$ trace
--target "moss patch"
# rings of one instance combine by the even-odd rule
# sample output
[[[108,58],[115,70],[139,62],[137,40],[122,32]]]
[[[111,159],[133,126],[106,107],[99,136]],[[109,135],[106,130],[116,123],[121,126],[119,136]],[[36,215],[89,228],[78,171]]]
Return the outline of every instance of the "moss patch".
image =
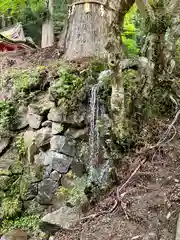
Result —
[[[85,175],[82,177],[81,178],[77,177],[70,171],[67,175],[71,181],[71,185],[70,183],[69,186],[65,187],[60,187],[58,191],[57,192],[57,196],[60,200],[64,200],[74,206],[81,205],[83,205],[86,201],[87,203],[87,198],[84,191],[87,185],[88,179],[86,175]]]
[[[0,227],[0,234],[4,234],[9,231],[15,229],[23,229],[28,232],[31,233],[36,230],[38,229],[38,225],[40,220],[40,215],[35,215],[35,214],[33,215],[24,215],[13,220],[7,219],[3,220],[3,222],[1,226]]]
[[[10,130],[12,125],[13,126],[14,126],[18,124],[17,106],[14,102],[10,101],[5,101],[1,100],[0,103],[0,128],[4,130]]]
[[[79,73],[74,73],[73,70],[66,68],[68,69],[60,69],[58,72],[59,78],[57,82],[52,85],[51,89],[51,93],[55,99],[59,99],[58,104],[59,106],[64,107],[65,110],[69,109],[74,109],[77,105],[78,101],[83,98],[83,92],[85,84],[84,83],[84,79],[77,74]]]

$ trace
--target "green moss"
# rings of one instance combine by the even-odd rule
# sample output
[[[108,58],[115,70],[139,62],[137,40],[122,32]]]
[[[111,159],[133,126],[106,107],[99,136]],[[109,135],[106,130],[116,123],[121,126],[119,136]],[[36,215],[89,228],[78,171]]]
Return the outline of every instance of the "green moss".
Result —
[[[11,175],[14,174],[18,174],[16,175],[22,174],[24,165],[23,161],[22,163],[18,158],[14,163],[15,164],[11,165],[9,169],[11,173]]]
[[[13,220],[7,219],[3,220],[2,225],[0,227],[0,234],[4,234],[9,231],[15,229],[23,229],[28,232],[33,232],[38,229],[38,227],[40,219],[40,215],[33,214],[31,215],[24,215]]]
[[[11,126],[15,126],[18,122],[17,107],[14,102],[9,101],[5,101],[1,100],[0,103],[0,128],[6,130],[10,130],[11,128]]]
[[[73,72],[71,69],[65,68],[64,69],[60,69],[58,73],[59,75],[59,79],[51,88],[51,92],[55,99],[59,99],[58,103],[60,106],[64,106],[65,109],[72,109],[76,107],[77,106],[77,102],[83,97],[84,81],[83,78],[74,73]]]
[[[95,58],[91,60],[89,64],[88,71],[88,76],[90,75],[93,79],[97,79],[100,73],[105,70],[108,69],[108,65],[106,61],[103,59],[97,59]]]
[[[32,71],[32,69],[30,70],[24,70],[18,71],[12,75],[12,76],[14,80],[14,86],[15,90],[18,94],[20,92],[24,92],[30,89],[28,88],[33,84],[37,83],[39,79],[40,74],[38,70],[36,70]]]
[[[24,142],[23,134],[19,134],[16,139],[16,145],[18,150],[19,158],[20,159],[24,158],[26,155],[26,148]]]
[[[73,185],[70,187],[60,187],[57,192],[57,196],[60,200],[64,200],[74,206],[76,205],[80,205],[87,201],[87,198],[84,191],[87,185],[88,180],[87,176],[84,175],[84,176],[80,178],[76,177],[73,174],[73,180],[74,178]]]
[[[16,216],[20,213],[22,208],[20,199],[16,196],[17,197],[8,197],[3,199],[1,204],[1,208],[2,216],[5,218],[12,218]]]
[[[23,174],[20,181],[19,189],[19,193],[21,197],[21,199],[26,199],[26,197],[29,187],[31,184],[32,183],[41,181],[43,177],[43,168],[40,166],[36,166],[35,168],[31,167],[26,167],[23,172]]]
[[[0,184],[1,182],[0,186],[0,190],[6,190],[7,188],[7,184],[10,177],[8,176],[0,176]]]

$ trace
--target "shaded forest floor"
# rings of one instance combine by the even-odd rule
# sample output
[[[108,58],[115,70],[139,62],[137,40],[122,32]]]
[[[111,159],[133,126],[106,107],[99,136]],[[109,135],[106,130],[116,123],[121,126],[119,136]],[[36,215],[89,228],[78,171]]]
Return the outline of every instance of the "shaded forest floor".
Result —
[[[80,230],[59,232],[56,236],[56,240],[137,240],[170,240],[175,239],[176,225],[180,207],[180,140],[179,142],[180,131],[179,124],[176,125],[176,138],[174,133],[171,132],[164,143],[157,147],[147,146],[147,145],[139,150],[135,149],[133,153],[127,154],[120,166],[117,169],[117,173],[119,181],[118,186],[115,187],[96,204],[87,214],[87,216],[96,213],[109,210],[114,205],[114,200],[117,196],[117,191],[129,178],[133,172],[138,167],[140,163],[144,162],[136,173],[126,186],[121,193],[122,201],[118,203],[118,208],[110,214],[103,214],[93,218],[88,219],[80,224],[76,226]],[[164,136],[165,131],[169,125],[164,124],[164,121],[160,123],[161,127],[156,126],[154,129],[153,136],[155,133],[154,141]]]
[[[164,151],[158,150],[154,156],[155,151],[153,151],[146,156],[147,160],[140,169],[126,188],[124,192],[125,194],[122,200],[121,204],[119,204],[118,210],[110,214],[102,215],[89,220],[78,226],[80,229],[75,231],[63,232],[59,232],[56,237],[56,240],[119,240],[142,240],[170,240],[174,239],[176,228],[176,223],[179,211],[180,203],[180,166],[179,151],[175,151],[173,144]],[[102,198],[101,200],[87,215],[109,209],[113,204],[113,191],[115,194],[116,190],[115,188],[110,194]],[[119,169],[118,174],[121,184],[127,179],[134,168],[138,163],[132,155],[132,160],[129,165],[125,164],[122,168]]]

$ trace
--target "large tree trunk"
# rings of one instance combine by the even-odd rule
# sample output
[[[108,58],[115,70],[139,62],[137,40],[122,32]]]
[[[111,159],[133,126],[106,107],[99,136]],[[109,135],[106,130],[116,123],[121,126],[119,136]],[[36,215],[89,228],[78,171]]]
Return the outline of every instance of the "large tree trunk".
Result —
[[[42,26],[42,38],[41,47],[44,48],[52,46],[54,43],[54,35],[53,20],[52,16],[53,12],[53,4],[52,0],[48,0],[48,6],[49,14],[47,18],[45,20]]]
[[[64,37],[65,39],[61,39],[60,45],[63,45],[65,51],[64,58],[70,60],[92,57],[97,56],[103,58],[107,56],[107,51],[105,50],[105,46],[107,42],[108,34],[110,30],[112,24],[116,17],[117,17],[116,6],[118,6],[118,0],[114,0],[112,4],[109,4],[109,7],[106,7],[105,4],[106,0],[101,0],[97,1],[89,1],[89,3],[84,3],[84,1],[73,1],[74,3],[69,8],[69,17]],[[118,37],[114,35],[114,38]]]

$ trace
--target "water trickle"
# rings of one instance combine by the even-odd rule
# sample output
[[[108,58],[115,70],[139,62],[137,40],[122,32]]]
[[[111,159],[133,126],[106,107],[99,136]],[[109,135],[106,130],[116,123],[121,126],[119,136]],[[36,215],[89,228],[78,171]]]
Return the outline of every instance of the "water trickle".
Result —
[[[98,121],[100,117],[101,112],[99,100],[99,92],[100,88],[103,84],[103,82],[105,78],[110,76],[111,72],[110,70],[106,70],[102,72],[101,72],[98,79],[98,83],[93,86],[91,90],[90,105],[90,115],[91,113],[90,122],[90,134],[89,138],[90,154],[90,166],[93,167],[97,167],[99,153],[100,147],[100,139],[98,127]]]
[[[91,113],[90,122],[90,135],[89,139],[90,153],[90,166],[94,168],[98,161],[99,147],[99,136],[98,125],[97,121],[99,117],[99,101],[98,96],[99,88],[99,84],[97,84],[93,86],[91,90],[90,107],[90,115]]]

